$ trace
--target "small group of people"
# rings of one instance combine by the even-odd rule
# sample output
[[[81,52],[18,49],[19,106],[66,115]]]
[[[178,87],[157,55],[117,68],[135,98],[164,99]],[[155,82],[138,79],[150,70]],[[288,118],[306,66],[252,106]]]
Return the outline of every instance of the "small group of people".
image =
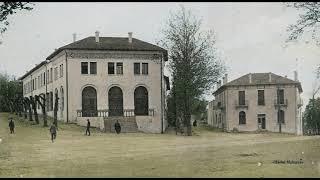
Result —
[[[114,125],[115,130],[118,135],[121,131],[121,126],[118,120],[117,120],[115,124]],[[91,126],[90,121],[88,118],[87,120],[86,133],[84,134],[90,136],[91,132],[90,134],[90,128]]]
[[[57,134],[57,129],[55,124],[53,122],[52,125],[51,125],[49,130],[51,135],[51,138],[52,144],[56,138]],[[9,122],[10,134],[14,133],[14,131],[15,125],[12,117],[9,117]],[[117,120],[115,124],[114,125],[115,130],[118,135],[121,131],[121,126],[118,120]],[[89,119],[87,119],[86,133],[84,134],[89,136],[91,135],[90,130],[91,125]]]

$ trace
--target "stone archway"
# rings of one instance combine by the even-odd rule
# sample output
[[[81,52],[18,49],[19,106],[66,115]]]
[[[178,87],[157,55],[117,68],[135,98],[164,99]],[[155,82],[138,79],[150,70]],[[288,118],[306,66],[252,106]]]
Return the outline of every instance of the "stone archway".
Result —
[[[82,116],[85,117],[93,117],[97,116],[97,93],[95,89],[93,87],[89,86],[87,87],[85,87],[82,92]]]
[[[123,116],[123,94],[121,88],[115,86],[111,88],[110,87],[108,94],[109,114],[109,116]]]

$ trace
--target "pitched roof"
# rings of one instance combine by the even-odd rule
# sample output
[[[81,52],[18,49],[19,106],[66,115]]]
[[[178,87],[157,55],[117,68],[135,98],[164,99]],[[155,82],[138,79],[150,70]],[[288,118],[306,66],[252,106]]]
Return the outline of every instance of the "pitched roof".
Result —
[[[292,80],[285,77],[280,76],[273,73],[248,73],[248,74],[242,76],[238,78],[223,85],[214,92],[214,94],[220,91],[226,87],[231,86],[243,86],[262,85],[267,85],[286,84],[294,84],[298,85],[299,91],[302,92],[302,90],[301,83],[297,81]],[[249,75],[251,74],[251,84],[249,81]],[[269,74],[271,74],[271,81],[269,81]]]
[[[37,65],[29,71],[27,71],[24,75],[19,78],[18,79],[18,80],[22,80],[23,79],[30,74],[35,71],[43,65],[46,64],[46,61],[43,61]]]
[[[129,43],[128,38],[126,37],[99,37],[99,42],[97,43],[94,36],[91,36],[75,42],[74,42],[59,48],[47,57],[46,59],[49,60],[59,53],[63,50],[69,49],[70,50],[105,50],[126,51],[159,51],[164,53],[165,55],[165,60],[166,62],[168,58],[167,55],[167,50],[164,49],[160,47],[138,39],[134,38],[132,38],[132,43]]]

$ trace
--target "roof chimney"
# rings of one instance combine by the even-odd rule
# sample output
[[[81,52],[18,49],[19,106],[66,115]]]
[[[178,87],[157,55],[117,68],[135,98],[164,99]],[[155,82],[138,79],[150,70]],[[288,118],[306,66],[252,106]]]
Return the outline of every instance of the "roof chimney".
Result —
[[[95,34],[95,39],[96,43],[99,43],[99,31],[96,31]]]
[[[128,42],[131,43],[132,43],[132,32],[128,32]]]
[[[294,71],[294,80],[297,81],[298,81],[298,75],[297,71]]]
[[[252,81],[252,76],[250,72],[249,74],[249,82],[251,85]]]
[[[271,84],[272,79],[271,72],[269,72],[269,81]]]
[[[76,33],[73,33],[73,42],[77,41],[76,40]]]

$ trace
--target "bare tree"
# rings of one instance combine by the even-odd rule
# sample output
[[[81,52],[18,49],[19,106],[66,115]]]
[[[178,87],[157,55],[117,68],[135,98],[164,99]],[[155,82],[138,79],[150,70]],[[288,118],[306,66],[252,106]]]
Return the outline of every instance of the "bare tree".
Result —
[[[54,123],[56,127],[57,129],[58,127],[57,117],[58,105],[58,99],[59,101],[58,95],[59,94],[55,93],[55,97],[54,110]]]
[[[43,117],[43,119],[44,125],[42,126],[46,127],[48,126],[47,121],[47,115],[45,105],[46,103],[45,94],[39,94],[41,95],[36,95],[35,98],[36,102],[41,106]],[[42,99],[42,103],[41,101]]]
[[[35,98],[32,96],[30,96],[30,102],[34,113],[35,119],[36,124],[39,124],[39,122],[37,110]]]
[[[204,94],[209,94],[209,91],[221,76],[225,69],[221,61],[218,60],[216,55],[214,46],[215,42],[213,31],[201,32],[201,20],[197,19],[191,12],[190,10],[186,10],[182,5],[180,11],[171,14],[163,31],[163,39],[158,43],[168,50],[169,66],[173,79],[175,87],[173,88],[175,92],[175,97],[176,111],[175,115],[177,119],[183,119],[184,126],[187,127],[187,135],[192,136],[191,125],[191,115],[193,103],[196,98],[200,98]]]
[[[29,121],[33,121],[32,112],[31,106],[31,102],[29,98],[27,97],[25,97],[25,103],[27,110],[28,108],[29,114]]]
[[[14,14],[18,12],[16,11],[27,10],[29,11],[33,9],[30,5],[34,5],[34,4],[27,2],[1,2],[0,7],[0,31],[1,35],[3,33],[7,30],[7,27],[9,24],[8,18],[9,16]]]
[[[287,40],[287,42],[296,40],[300,37],[306,32],[307,32],[311,33],[313,41],[314,39],[319,46],[320,44],[319,32],[320,18],[320,2],[294,2],[290,3],[286,3],[287,6],[295,8],[300,11],[299,18],[296,23],[289,26],[287,30],[289,32],[289,36]]]

